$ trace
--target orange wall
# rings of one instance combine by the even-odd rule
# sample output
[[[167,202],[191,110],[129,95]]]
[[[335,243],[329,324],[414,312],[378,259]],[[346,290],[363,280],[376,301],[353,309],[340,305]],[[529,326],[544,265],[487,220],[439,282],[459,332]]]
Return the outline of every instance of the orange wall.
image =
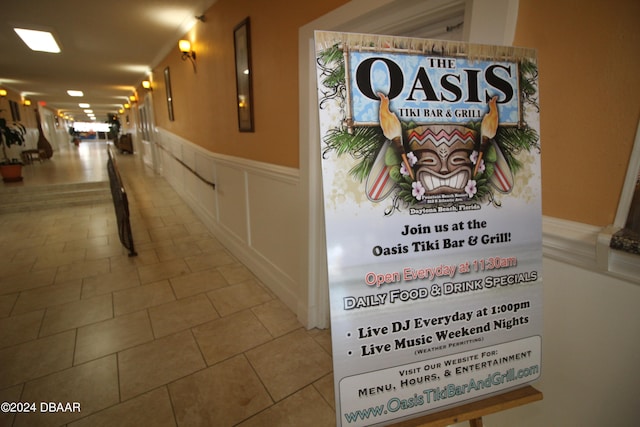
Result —
[[[543,186],[543,214],[599,226],[603,226],[613,223],[640,114],[640,0],[576,0],[568,1],[546,0],[520,0],[518,20],[514,45],[536,48],[538,52]]]
[[[542,0],[520,0],[518,20],[514,45],[537,48],[540,78],[541,133],[543,180],[543,211],[545,215],[601,226],[611,224],[614,219],[640,113],[640,79],[636,76],[640,68],[640,26],[636,22],[640,14],[640,2],[633,0],[610,2],[603,0],[568,1]],[[153,70],[155,119],[158,126],[187,139],[213,152],[290,167],[298,167],[298,126],[297,31],[300,26],[344,4],[348,0],[331,0],[293,3],[283,0],[264,2],[253,0],[220,0],[205,13],[206,22],[199,22],[187,35],[197,53],[197,73],[190,64],[181,60],[177,47]],[[237,128],[235,76],[233,42],[233,27],[249,15],[251,21],[255,133],[240,133]],[[175,122],[169,122],[164,92],[163,68],[170,66],[174,104]]]
[[[185,37],[192,41],[192,48],[197,53],[196,73],[189,61],[182,62],[177,47],[153,70],[155,119],[157,125],[213,152],[289,167],[298,167],[298,31],[299,27],[347,2],[347,0],[328,0],[307,2],[240,0],[219,0],[205,14],[207,22],[198,22]],[[238,131],[234,55],[233,28],[247,16],[250,16],[253,77],[254,116],[255,133],[242,133]],[[166,65],[170,68],[175,119],[172,123],[168,118],[163,72]]]

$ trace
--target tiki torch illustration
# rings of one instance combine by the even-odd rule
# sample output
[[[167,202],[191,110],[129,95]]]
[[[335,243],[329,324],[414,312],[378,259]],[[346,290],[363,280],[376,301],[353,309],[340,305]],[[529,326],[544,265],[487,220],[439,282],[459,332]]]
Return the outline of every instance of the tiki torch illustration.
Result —
[[[401,157],[406,169],[413,181],[414,178],[414,172],[408,160],[406,152],[404,148],[402,136],[402,130],[400,122],[397,116],[389,110],[389,99],[383,93],[377,93],[381,100],[379,111],[379,118],[381,127],[384,135],[388,140],[392,142],[394,148]]]
[[[473,173],[474,177],[476,174],[484,153],[488,147],[491,139],[495,137],[498,128],[499,118],[498,110],[496,104],[497,100],[497,96],[493,96],[489,102],[489,111],[483,118],[481,124],[481,141],[478,158]]]

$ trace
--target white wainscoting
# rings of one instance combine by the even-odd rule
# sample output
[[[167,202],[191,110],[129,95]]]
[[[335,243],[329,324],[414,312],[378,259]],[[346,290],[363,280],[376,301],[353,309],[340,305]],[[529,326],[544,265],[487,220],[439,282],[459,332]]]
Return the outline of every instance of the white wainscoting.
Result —
[[[543,252],[544,256],[564,263],[574,265],[593,272],[628,281],[640,285],[640,256],[609,248],[612,235],[617,230],[614,226],[601,227],[550,217],[543,217]]]
[[[163,129],[158,129],[156,135],[159,161],[162,165],[162,174],[217,238],[232,254],[244,264],[306,324],[307,304],[301,291],[301,273],[300,269],[301,249],[307,244],[303,233],[299,170],[213,153],[198,146]],[[190,172],[188,167],[207,180],[215,184],[215,189]]]

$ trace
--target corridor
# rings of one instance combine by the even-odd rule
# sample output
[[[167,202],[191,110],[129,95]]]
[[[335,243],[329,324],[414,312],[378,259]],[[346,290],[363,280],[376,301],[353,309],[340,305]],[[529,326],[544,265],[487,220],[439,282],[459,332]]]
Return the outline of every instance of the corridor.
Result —
[[[211,234],[165,180],[144,166],[138,155],[115,155],[129,199],[136,256],[131,258],[119,242],[112,202],[0,214],[0,402],[35,403],[37,413],[0,413],[0,426],[274,426],[335,425],[330,333],[322,330],[306,330],[291,312],[249,270],[235,259]],[[10,185],[23,189],[42,185],[106,180],[106,143],[86,142],[56,151],[52,159],[24,166],[24,182],[4,185],[0,197],[3,201]],[[71,410],[43,413],[43,407]]]

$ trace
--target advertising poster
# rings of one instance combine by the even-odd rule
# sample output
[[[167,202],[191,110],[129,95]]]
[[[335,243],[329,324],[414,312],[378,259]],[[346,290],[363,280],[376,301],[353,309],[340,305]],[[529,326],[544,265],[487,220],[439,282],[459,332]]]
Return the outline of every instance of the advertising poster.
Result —
[[[537,64],[535,50],[387,36],[324,32],[315,32],[323,182],[337,422],[338,426],[386,425],[521,387],[541,376],[542,280],[541,185]]]

